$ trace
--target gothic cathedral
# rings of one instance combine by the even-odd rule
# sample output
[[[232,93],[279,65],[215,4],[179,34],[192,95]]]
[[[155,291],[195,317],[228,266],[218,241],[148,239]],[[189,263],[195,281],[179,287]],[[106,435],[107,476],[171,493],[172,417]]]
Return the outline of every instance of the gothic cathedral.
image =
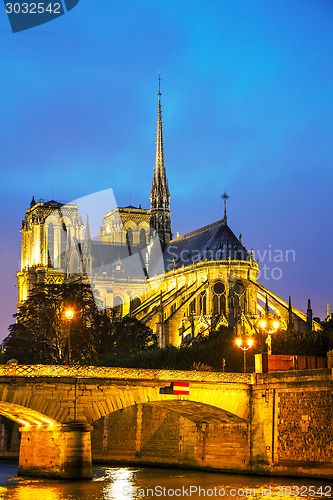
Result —
[[[238,332],[255,333],[260,315],[268,311],[279,317],[282,329],[292,326],[300,330],[308,328],[318,330],[322,327],[312,319],[311,311],[305,314],[293,307],[258,283],[259,262],[254,259],[253,251],[248,252],[242,243],[241,237],[237,238],[227,224],[226,193],[222,196],[225,206],[223,219],[180,237],[173,238],[171,228],[170,194],[164,161],[161,96],[159,91],[155,165],[150,196],[150,209],[132,206],[118,207],[105,214],[97,241],[91,239],[88,219],[84,222],[76,204],[64,205],[53,200],[36,202],[33,198],[22,223],[22,241],[21,268],[17,275],[19,305],[27,299],[36,284],[56,284],[79,278],[89,280],[100,308],[109,309],[117,316],[131,315],[144,322],[157,333],[160,346],[173,345],[178,346],[199,336],[206,336],[221,325],[234,327]]]

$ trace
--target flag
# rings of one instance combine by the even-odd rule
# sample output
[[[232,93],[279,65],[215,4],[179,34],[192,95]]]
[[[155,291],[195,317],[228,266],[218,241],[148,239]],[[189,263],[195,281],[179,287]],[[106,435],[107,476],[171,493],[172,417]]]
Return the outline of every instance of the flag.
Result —
[[[189,383],[183,382],[174,382],[172,383],[173,389],[173,394],[176,395],[189,395]]]

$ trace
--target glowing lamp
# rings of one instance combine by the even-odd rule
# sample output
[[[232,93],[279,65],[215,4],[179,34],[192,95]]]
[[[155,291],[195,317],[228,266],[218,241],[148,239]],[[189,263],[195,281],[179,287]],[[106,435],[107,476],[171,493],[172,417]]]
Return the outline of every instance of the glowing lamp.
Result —
[[[261,328],[265,329],[263,328],[265,328],[267,323],[266,320],[261,320],[260,323]]]
[[[251,347],[253,344],[253,339],[248,338],[247,341],[249,347]]]
[[[239,348],[240,347],[242,343],[242,339],[241,338],[237,338],[236,340],[236,344]]]
[[[74,311],[70,309],[67,309],[65,312],[65,316],[67,320],[72,320],[74,317]]]
[[[273,326],[275,330],[279,328],[279,321],[273,321]]]

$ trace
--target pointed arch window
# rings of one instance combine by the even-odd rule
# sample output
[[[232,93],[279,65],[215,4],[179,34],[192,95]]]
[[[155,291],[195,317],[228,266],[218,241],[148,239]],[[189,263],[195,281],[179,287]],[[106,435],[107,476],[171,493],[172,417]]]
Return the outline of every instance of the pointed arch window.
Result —
[[[143,248],[146,246],[146,233],[144,229],[141,229],[140,234],[140,247]]]
[[[133,245],[133,233],[131,228],[128,228],[126,234],[126,242],[129,250],[132,249]]]
[[[234,307],[238,308],[243,311],[245,304],[245,287],[241,280],[239,280],[235,282],[234,287]]]
[[[67,229],[65,224],[63,223],[60,230],[61,236],[61,267],[64,268],[65,266],[66,260],[66,256],[67,236]]]
[[[47,243],[48,255],[49,265],[54,266],[54,227],[51,221],[48,226],[47,237]]]
[[[206,315],[207,314],[206,311],[206,292],[202,292],[200,298],[200,311],[202,315]]]
[[[123,302],[121,297],[117,295],[115,297],[114,295],[113,306],[113,307],[115,314],[116,317],[122,317],[123,311]]]
[[[136,297],[131,300],[131,310],[132,312],[136,309],[141,305],[141,302],[140,298]]]
[[[226,303],[225,288],[225,284],[221,281],[216,281],[213,287],[213,314],[216,315],[225,315],[226,313]]]

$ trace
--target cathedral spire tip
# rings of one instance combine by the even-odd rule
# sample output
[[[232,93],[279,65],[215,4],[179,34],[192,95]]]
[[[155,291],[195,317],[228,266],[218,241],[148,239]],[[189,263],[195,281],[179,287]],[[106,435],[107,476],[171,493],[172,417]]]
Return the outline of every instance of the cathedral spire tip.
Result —
[[[229,197],[225,191],[224,193],[221,197],[224,201],[224,216],[223,221],[226,226],[227,223],[227,201],[229,198]]]
[[[162,117],[160,84],[161,80],[159,72],[159,78],[158,110],[157,123],[156,145],[155,166],[150,197],[151,203],[151,220],[150,218],[151,227],[158,233],[162,248],[165,248],[171,239],[172,235],[171,233],[170,206],[170,195],[164,162],[163,130],[162,123]]]

